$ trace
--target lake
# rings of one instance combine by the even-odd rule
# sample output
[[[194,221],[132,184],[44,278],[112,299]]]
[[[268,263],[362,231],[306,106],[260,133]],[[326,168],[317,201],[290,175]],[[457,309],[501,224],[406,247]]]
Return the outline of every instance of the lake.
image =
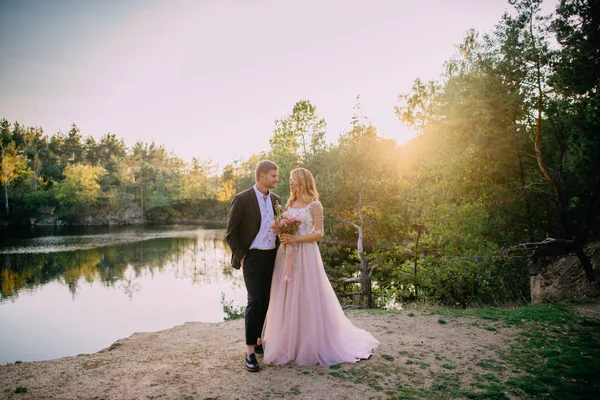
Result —
[[[0,228],[0,364],[18,361],[36,361],[96,352],[136,332],[158,331],[191,321],[218,322],[224,319],[222,296],[236,307],[245,305],[246,293],[241,272],[231,268],[229,264],[231,253],[225,241],[225,230],[219,227],[173,226],[147,226],[143,227],[94,227]]]

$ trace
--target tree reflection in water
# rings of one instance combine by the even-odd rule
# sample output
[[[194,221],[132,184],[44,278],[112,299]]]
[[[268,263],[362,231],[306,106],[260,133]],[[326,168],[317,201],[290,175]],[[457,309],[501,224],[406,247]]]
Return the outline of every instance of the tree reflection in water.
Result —
[[[241,287],[241,277],[234,275],[229,263],[231,253],[224,239],[224,231],[220,229],[200,230],[169,232],[165,235],[150,235],[137,241],[127,241],[115,236],[115,244],[106,246],[107,238],[102,238],[102,247],[90,248],[90,241],[93,247],[94,235],[80,236],[64,236],[57,239],[61,244],[58,248],[74,243],[81,247],[68,251],[49,251],[45,247],[42,252],[36,252],[37,248],[24,246],[0,249],[0,302],[15,300],[21,292],[34,290],[40,286],[56,281],[67,287],[74,298],[81,285],[101,282],[103,286],[118,288],[131,298],[142,289],[138,277],[149,275],[153,276],[159,272],[169,273],[179,279],[189,280],[194,284],[202,285],[225,280],[234,282],[236,287]]]

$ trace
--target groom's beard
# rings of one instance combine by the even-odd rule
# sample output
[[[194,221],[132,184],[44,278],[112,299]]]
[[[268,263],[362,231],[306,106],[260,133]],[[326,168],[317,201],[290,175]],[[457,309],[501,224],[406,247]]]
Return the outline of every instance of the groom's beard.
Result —
[[[277,182],[273,182],[275,183],[272,183],[266,187],[270,190],[271,189],[272,189],[276,188]]]

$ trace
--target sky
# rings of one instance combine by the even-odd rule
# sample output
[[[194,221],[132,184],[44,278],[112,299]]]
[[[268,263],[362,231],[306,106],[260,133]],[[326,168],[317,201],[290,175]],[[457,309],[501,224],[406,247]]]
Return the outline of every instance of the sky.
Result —
[[[469,29],[489,33],[505,11],[513,10],[505,0],[105,0],[0,0],[0,117],[27,126],[42,127],[45,134],[67,133],[74,122],[85,136],[99,137],[111,132],[131,146],[138,141],[160,144],[188,162],[194,157],[223,165],[268,150],[276,120],[287,117],[298,100],[309,100],[327,123],[327,140],[333,143],[348,129],[358,94],[363,114],[371,120],[381,136],[404,143],[414,136],[393,114],[400,94],[408,93],[415,79],[437,79]]]

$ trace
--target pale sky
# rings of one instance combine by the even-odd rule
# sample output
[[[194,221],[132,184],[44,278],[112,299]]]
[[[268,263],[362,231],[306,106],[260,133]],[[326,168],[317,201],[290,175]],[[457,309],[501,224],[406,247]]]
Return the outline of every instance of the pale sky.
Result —
[[[393,113],[398,95],[409,91],[415,78],[436,79],[469,28],[490,32],[506,10],[513,11],[507,0],[183,0],[0,0],[0,117],[29,126],[40,126],[48,136],[58,131],[67,132],[75,122],[84,136],[91,135],[98,138],[109,132],[123,138],[129,147],[137,141],[154,141],[188,161],[195,157],[224,164],[268,149],[275,121],[291,113],[294,103],[303,99],[311,101],[328,124],[328,140],[333,143],[349,125],[357,94],[361,96],[362,108],[382,136],[404,142],[412,137]],[[557,0],[552,0],[545,8],[551,9]]]

